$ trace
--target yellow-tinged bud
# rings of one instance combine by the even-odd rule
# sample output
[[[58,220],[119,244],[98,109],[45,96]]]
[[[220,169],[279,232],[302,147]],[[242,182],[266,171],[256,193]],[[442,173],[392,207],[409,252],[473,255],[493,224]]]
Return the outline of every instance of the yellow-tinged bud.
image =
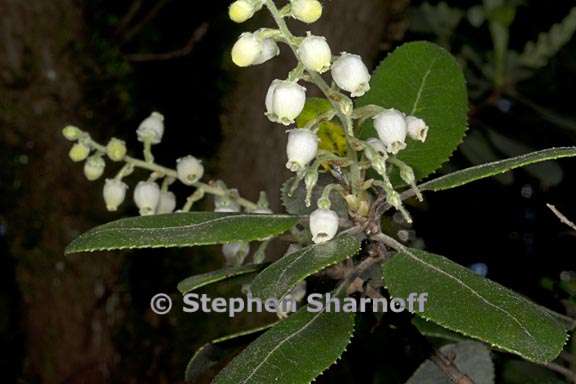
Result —
[[[231,56],[234,63],[240,67],[246,67],[254,64],[260,56],[264,47],[263,40],[253,33],[243,33],[232,48]]]
[[[77,143],[72,146],[72,147],[69,153],[69,156],[72,161],[76,162],[80,162],[86,160],[90,153],[90,148],[87,146],[81,143]]]
[[[310,24],[316,22],[322,15],[323,8],[321,3],[317,0],[292,0],[291,4],[292,16],[296,19],[303,22]]]
[[[99,155],[94,155],[87,159],[84,166],[84,173],[86,178],[90,181],[94,181],[99,179],[103,175],[105,168],[106,163],[103,158]]]
[[[107,150],[107,154],[110,159],[114,161],[122,161],[127,153],[127,148],[125,142],[121,140],[116,138],[112,138],[107,145],[106,150]]]
[[[237,23],[242,23],[250,19],[254,15],[257,10],[255,6],[252,1],[248,0],[236,0],[229,8],[229,16],[231,20]]]
[[[78,128],[74,126],[66,126],[62,131],[63,136],[67,139],[71,141],[75,141],[79,139],[81,135],[82,131]]]

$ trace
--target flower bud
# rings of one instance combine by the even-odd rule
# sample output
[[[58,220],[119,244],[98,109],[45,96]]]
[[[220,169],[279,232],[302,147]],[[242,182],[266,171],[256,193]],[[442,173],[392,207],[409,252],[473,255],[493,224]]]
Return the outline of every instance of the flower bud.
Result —
[[[315,167],[311,167],[306,173],[304,179],[306,191],[305,203],[306,207],[310,207],[311,203],[312,196],[315,188],[318,182],[319,176],[318,169]]]
[[[235,197],[239,195],[237,189],[230,189],[228,196],[215,196],[214,202],[215,206],[214,212],[229,213],[236,213],[241,211],[241,206],[231,197]]]
[[[157,144],[161,142],[164,132],[164,116],[158,112],[154,112],[142,122],[137,130],[137,134],[139,142],[144,142],[148,141],[152,144]]]
[[[376,138],[371,138],[366,141],[366,142],[372,149],[381,155],[385,156],[386,157],[387,156],[387,152],[386,148],[382,142],[382,141]]]
[[[352,97],[358,97],[364,95],[370,88],[369,84],[371,77],[366,66],[359,55],[350,54],[345,52],[332,64],[332,75],[333,79],[338,86],[345,91],[350,92]]]
[[[287,150],[288,161],[286,167],[293,172],[297,172],[303,169],[316,157],[318,150],[318,137],[312,131],[305,129],[297,129],[293,130],[290,130],[288,139]]]
[[[275,40],[271,38],[267,38],[262,41],[262,49],[260,54],[252,64],[253,65],[257,65],[262,64],[270,60],[279,55],[280,50]]]
[[[387,195],[387,200],[388,204],[389,204],[397,209],[398,209],[403,206],[402,205],[402,200],[400,195],[395,191],[389,191]]]
[[[240,35],[240,36],[234,45],[231,52],[232,59],[235,64],[240,67],[247,67],[255,64],[261,57],[264,47],[263,40],[254,33],[247,32]]]
[[[271,209],[269,207],[269,203],[266,192],[265,191],[261,191],[259,197],[259,199],[257,203],[257,208],[253,210],[252,209],[252,213],[261,214],[271,214],[273,213]]]
[[[90,148],[87,146],[81,143],[78,143],[74,144],[69,152],[69,156],[72,161],[76,162],[80,162],[86,160],[90,153]]]
[[[414,185],[416,181],[415,175],[412,169],[408,167],[404,167],[400,169],[400,175],[403,181],[409,185]]]
[[[316,22],[322,15],[322,4],[317,0],[291,0],[291,7],[292,17],[298,20],[308,24]]]
[[[266,103],[267,115],[270,121],[280,123],[287,126],[294,123],[296,118],[300,115],[304,108],[306,100],[306,89],[295,82],[290,81],[274,80],[269,88],[266,98]]]
[[[387,170],[386,162],[384,158],[380,156],[375,157],[372,161],[371,159],[371,164],[375,171],[379,174],[384,177],[388,177]]]
[[[424,120],[413,116],[406,117],[407,129],[408,135],[414,140],[425,142],[426,140],[429,128]]]
[[[68,140],[71,141],[75,141],[79,139],[82,133],[82,131],[78,128],[74,126],[66,126],[62,131],[63,136]]]
[[[308,35],[301,43],[298,49],[298,55],[305,68],[308,70],[323,73],[330,69],[332,58],[332,53],[329,45],[324,37],[318,36]]]
[[[250,251],[249,243],[245,242],[233,242],[222,245],[222,252],[226,260],[226,265],[241,265]]]
[[[251,0],[238,0],[233,2],[229,8],[229,16],[231,20],[237,23],[242,23],[250,19],[262,6],[258,7],[255,1]]]
[[[175,194],[169,191],[160,191],[160,197],[158,205],[156,211],[157,214],[166,214],[173,213],[176,207],[176,198]]]
[[[177,172],[179,180],[186,185],[191,185],[195,183],[201,179],[204,174],[204,167],[200,160],[192,156],[187,156],[177,160]]]
[[[319,208],[310,215],[310,222],[309,224],[313,242],[317,244],[326,242],[334,238],[338,230],[339,224],[339,219],[337,213],[331,210]]]
[[[405,141],[407,134],[407,126],[405,117],[402,113],[394,109],[389,109],[380,113],[374,117],[374,126],[381,140],[389,153],[396,154],[403,149],[407,147]]]
[[[126,143],[122,140],[116,138],[112,138],[108,143],[106,148],[107,154],[110,159],[114,161],[122,161],[127,154],[127,150]]]
[[[117,211],[118,207],[124,202],[126,196],[126,192],[128,188],[127,184],[119,180],[113,179],[106,179],[105,184],[103,190],[103,197],[108,211]]]
[[[135,203],[139,209],[140,215],[144,216],[149,215],[153,215],[155,212],[160,200],[160,189],[157,183],[150,181],[140,181],[135,188],[133,197]]]
[[[99,155],[90,156],[86,161],[84,165],[84,173],[86,178],[90,181],[94,181],[98,179],[103,175],[105,168],[106,163],[103,158]]]

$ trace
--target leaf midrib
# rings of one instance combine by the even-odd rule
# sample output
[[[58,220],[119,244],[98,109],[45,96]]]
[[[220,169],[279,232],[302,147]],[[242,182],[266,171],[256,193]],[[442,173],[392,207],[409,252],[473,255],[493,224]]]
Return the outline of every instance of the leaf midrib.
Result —
[[[426,72],[422,78],[421,83],[417,92],[416,99],[415,99],[413,107],[410,113],[410,115],[414,115],[418,109],[418,105],[420,101],[425,87],[427,82],[428,78],[432,72],[432,69],[439,58],[434,58],[431,62],[429,67]]]
[[[488,305],[502,312],[515,321],[520,327],[524,333],[534,341],[536,342],[537,340],[515,316],[509,312],[495,304],[492,303],[486,299],[475,290],[471,287],[458,278],[445,271],[444,271],[425,261],[421,259],[414,254],[407,248],[402,251],[413,259],[419,262],[437,272],[443,274],[452,279],[463,286]]]
[[[315,315],[303,326],[288,336],[274,347],[264,358],[252,371],[250,375],[241,383],[246,384],[267,361],[270,357],[274,353],[282,346],[287,342],[310,326],[319,316],[326,312],[320,312]]]
[[[220,221],[229,219],[254,218],[258,216],[250,215],[234,215],[232,216],[226,216],[212,219],[199,223],[188,224],[179,226],[175,226],[155,227],[151,228],[141,227],[111,227],[94,230],[91,234],[96,234],[103,233],[111,231],[115,232],[122,231],[153,231],[157,232],[178,229],[192,229],[197,227],[201,227],[209,224],[213,224]],[[288,219],[290,216],[273,215],[275,216],[264,216],[263,214],[262,218],[284,218]]]

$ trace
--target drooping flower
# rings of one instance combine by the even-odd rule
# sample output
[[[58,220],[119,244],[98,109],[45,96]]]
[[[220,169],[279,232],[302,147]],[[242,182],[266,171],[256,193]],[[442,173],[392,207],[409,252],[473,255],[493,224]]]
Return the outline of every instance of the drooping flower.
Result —
[[[183,158],[177,159],[177,174],[180,181],[186,185],[191,185],[197,182],[203,177],[204,173],[204,167],[202,164],[202,162],[193,156],[190,155]]]
[[[291,9],[292,17],[302,22],[310,24],[315,22],[321,18],[323,10],[322,4],[317,0],[291,0]]]
[[[310,215],[310,222],[309,224],[313,242],[317,244],[326,242],[334,238],[337,233],[339,225],[339,219],[337,213],[331,210],[323,208],[319,208]]]
[[[103,189],[103,197],[108,211],[117,211],[118,207],[124,202],[126,195],[128,185],[120,180],[112,179],[106,179]]]
[[[262,3],[254,0],[237,0],[232,3],[229,8],[229,15],[230,19],[237,23],[242,23],[248,20],[253,17],[256,12],[262,7]]]
[[[332,66],[332,78],[340,88],[348,92],[350,92],[352,97],[358,97],[364,95],[370,88],[369,84],[371,77],[366,66],[359,55],[350,54],[344,52],[340,57],[336,59]]]
[[[103,158],[99,155],[90,156],[86,161],[84,165],[84,173],[86,178],[90,181],[94,181],[98,179],[103,175],[105,168],[106,164]]]
[[[287,126],[294,123],[296,118],[300,115],[304,108],[306,100],[306,89],[295,82],[287,80],[274,80],[270,86],[266,98],[267,117],[273,122],[277,122]]]
[[[422,119],[413,116],[406,117],[407,129],[408,135],[414,140],[425,142],[428,134],[429,128],[425,121]]]
[[[330,69],[332,58],[332,53],[325,37],[309,35],[301,42],[297,52],[300,59],[306,69],[320,73],[324,73]]]
[[[176,207],[177,202],[176,201],[176,197],[174,193],[169,191],[161,191],[158,205],[156,211],[157,214],[166,214],[173,213]]]
[[[319,140],[315,133],[307,129],[295,129],[289,131],[287,147],[287,154],[288,160],[286,167],[292,171],[297,172],[305,168],[309,163],[315,159],[318,151],[318,144]]]
[[[235,64],[240,67],[247,67],[255,64],[257,60],[261,57],[264,46],[263,40],[257,34],[249,32],[241,34],[239,38],[234,45],[231,52],[232,59]]]
[[[153,113],[142,122],[137,130],[137,137],[140,142],[144,142],[148,141],[152,144],[158,144],[161,142],[164,132],[164,116],[157,112],[151,112]]]
[[[134,201],[136,205],[139,209],[140,215],[144,216],[156,214],[155,213],[160,200],[160,189],[157,183],[150,181],[140,181],[137,185],[134,191]]]
[[[374,117],[374,126],[378,134],[380,139],[384,144],[388,152],[396,155],[398,152],[406,147],[407,126],[405,116],[400,112],[394,109],[389,109],[380,113]]]

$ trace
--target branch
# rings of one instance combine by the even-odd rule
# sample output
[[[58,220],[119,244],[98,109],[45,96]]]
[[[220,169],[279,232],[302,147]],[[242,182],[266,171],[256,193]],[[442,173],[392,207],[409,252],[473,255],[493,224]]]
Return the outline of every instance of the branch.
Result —
[[[546,204],[549,209],[553,212],[562,223],[568,226],[572,229],[576,231],[576,224],[575,224],[571,221],[557,209],[554,205],[548,204]]]
[[[152,53],[130,54],[126,54],[125,57],[130,61],[135,62],[164,61],[186,56],[191,53],[196,45],[206,34],[209,28],[209,24],[205,21],[196,29],[184,47],[173,51],[162,53]]]
[[[570,382],[575,383],[576,383],[576,373],[567,368],[555,363],[550,363],[543,365],[543,366],[549,369],[566,377]]]
[[[122,43],[125,43],[129,41],[140,32],[143,27],[156,17],[163,7],[166,6],[169,0],[159,0],[156,4],[144,17],[140,22],[126,32],[122,40]]]
[[[430,358],[433,363],[438,366],[451,382],[455,384],[474,384],[473,380],[459,370],[453,362],[453,361],[438,350],[434,349],[434,351]]]
[[[142,5],[142,0],[134,0],[127,13],[121,20],[114,34],[117,36],[121,36],[132,21],[140,9]]]

